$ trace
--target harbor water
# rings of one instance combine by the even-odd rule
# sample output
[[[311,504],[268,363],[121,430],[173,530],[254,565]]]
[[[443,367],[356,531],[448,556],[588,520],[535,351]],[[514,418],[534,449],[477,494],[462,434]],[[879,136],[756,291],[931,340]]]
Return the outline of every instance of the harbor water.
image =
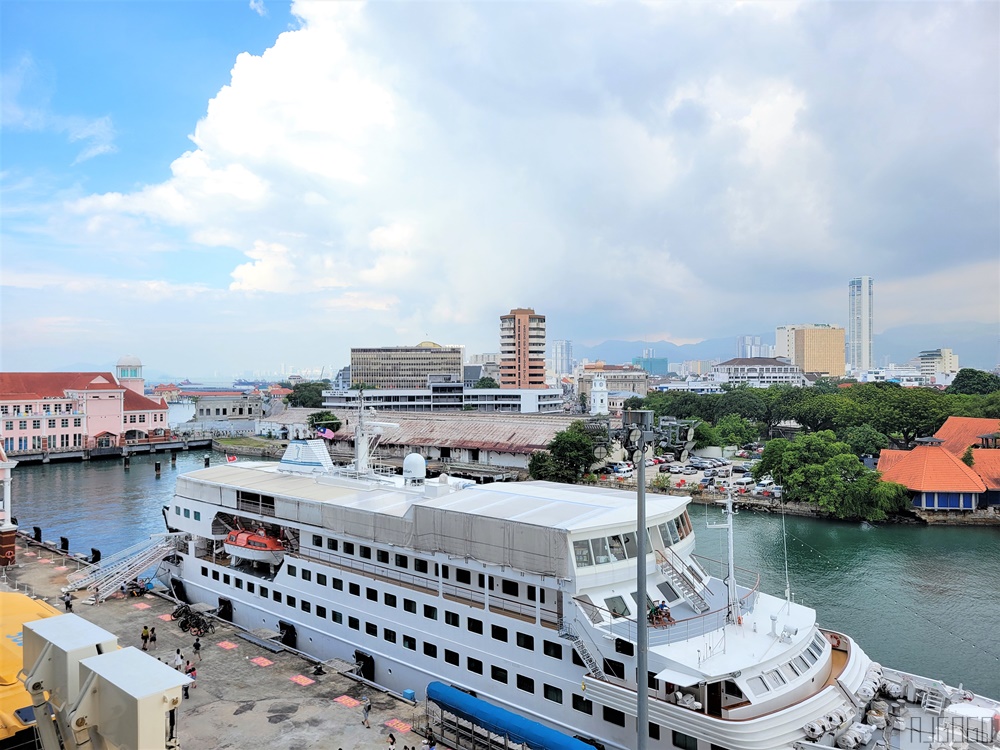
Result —
[[[1000,615],[1000,528],[929,527],[913,525],[864,525],[743,511],[735,517],[737,566],[760,573],[764,592],[784,596],[786,559],[792,599],[817,610],[820,624],[852,635],[873,659],[892,667],[940,679],[994,698],[1000,698],[1000,639],[996,636]],[[129,471],[118,461],[19,466],[14,470],[13,510],[24,532],[41,526],[44,541],[68,537],[71,551],[88,555],[93,546],[107,556],[165,530],[162,508],[170,502],[178,474],[203,467],[206,455],[214,464],[226,459],[218,453],[198,451],[178,453],[175,467],[167,454],[132,457]],[[691,506],[691,517],[698,539],[697,552],[705,557],[724,561],[726,554],[725,532],[705,526],[723,520],[718,507]],[[153,470],[156,461],[162,464],[159,479]]]

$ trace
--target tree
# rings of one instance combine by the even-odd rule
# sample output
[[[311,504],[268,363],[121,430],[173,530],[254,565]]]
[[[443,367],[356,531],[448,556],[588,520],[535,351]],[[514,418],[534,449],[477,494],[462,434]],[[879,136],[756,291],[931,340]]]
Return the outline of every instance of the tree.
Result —
[[[944,410],[946,396],[938,391],[924,388],[901,388],[887,392],[888,402],[886,406],[887,429],[880,430],[889,436],[898,435],[902,447],[909,447],[916,437],[933,435],[941,426],[947,417]]]
[[[314,430],[321,428],[329,429],[335,432],[341,427],[341,420],[333,413],[329,411],[319,411],[308,415],[307,422],[310,428]]]
[[[477,380],[473,387],[476,389],[495,389],[500,387],[496,380],[491,377],[483,376]]]
[[[962,462],[971,468],[975,463],[975,459],[972,445],[969,445],[961,457]]]
[[[946,393],[955,394],[985,395],[1000,391],[1000,376],[984,371],[971,368],[961,368],[950,386],[946,389]]]
[[[584,413],[588,413],[590,408],[590,400],[588,394],[581,392],[578,397],[579,405],[581,409]]]
[[[887,437],[868,424],[863,424],[846,429],[844,436],[844,441],[849,444],[856,455],[876,455],[890,443]]]
[[[715,405],[715,415],[717,419],[733,413],[753,422],[763,421],[768,410],[764,400],[758,393],[759,389],[754,389],[742,384],[740,387],[731,390],[721,395]]]
[[[724,416],[717,421],[714,427],[719,437],[721,446],[733,445],[740,446],[756,440],[759,435],[757,427],[750,420],[732,412]]]
[[[529,471],[532,477],[536,479],[568,483],[574,483],[585,473],[595,461],[594,454],[594,439],[586,432],[583,421],[575,421],[567,429],[556,434],[547,446],[547,452],[539,451],[533,454],[529,460]]]
[[[623,404],[623,410],[639,410],[644,408],[644,398],[637,396],[633,396],[625,400]]]
[[[292,392],[285,399],[289,406],[296,407],[300,407],[317,408],[323,406],[323,400],[322,391],[328,386],[325,382],[301,382],[292,387]]]

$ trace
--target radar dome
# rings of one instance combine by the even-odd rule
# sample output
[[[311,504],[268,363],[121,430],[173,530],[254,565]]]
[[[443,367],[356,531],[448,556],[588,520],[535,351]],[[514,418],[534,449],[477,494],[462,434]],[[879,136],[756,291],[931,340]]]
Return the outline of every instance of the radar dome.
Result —
[[[415,453],[411,453],[404,458],[403,465],[403,475],[404,479],[424,479],[426,476],[426,462],[422,455]]]

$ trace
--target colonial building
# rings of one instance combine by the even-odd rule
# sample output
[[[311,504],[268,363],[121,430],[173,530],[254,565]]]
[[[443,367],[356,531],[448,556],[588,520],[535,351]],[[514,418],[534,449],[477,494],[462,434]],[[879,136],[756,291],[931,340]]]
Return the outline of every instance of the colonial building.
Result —
[[[133,443],[163,441],[171,435],[167,420],[168,406],[164,401],[147,398],[143,393],[142,364],[136,357],[128,356],[118,360],[117,377],[109,372],[44,373],[0,373],[0,434],[6,454],[14,456],[27,453],[52,453],[120,447]]]
[[[469,388],[462,382],[444,381],[435,383],[432,378],[425,388],[354,390],[341,391],[331,390],[323,391],[324,408],[332,409],[355,408],[363,394],[364,404],[373,408],[407,412],[471,411],[486,412],[533,413],[562,412],[563,394],[562,389],[508,389],[504,388],[486,389]]]
[[[712,380],[718,383],[730,383],[734,385],[746,384],[755,388],[767,388],[774,384],[786,384],[796,386],[805,386],[813,384],[797,366],[783,360],[772,358],[737,358],[720,363],[712,368]]]
[[[645,371],[638,367],[631,365],[608,365],[602,361],[597,362],[586,364],[578,379],[578,392],[589,401],[595,378],[599,376],[603,378],[608,391],[627,391],[644,398],[649,391],[649,376]]]

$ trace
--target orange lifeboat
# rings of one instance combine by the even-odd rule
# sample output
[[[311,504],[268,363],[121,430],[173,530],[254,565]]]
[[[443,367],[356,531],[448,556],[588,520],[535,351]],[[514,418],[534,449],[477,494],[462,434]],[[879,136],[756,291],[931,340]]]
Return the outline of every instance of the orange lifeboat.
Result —
[[[278,538],[268,535],[263,528],[253,531],[242,529],[236,529],[228,533],[224,543],[224,548],[230,556],[249,561],[276,564],[281,562],[285,551],[284,546]]]

